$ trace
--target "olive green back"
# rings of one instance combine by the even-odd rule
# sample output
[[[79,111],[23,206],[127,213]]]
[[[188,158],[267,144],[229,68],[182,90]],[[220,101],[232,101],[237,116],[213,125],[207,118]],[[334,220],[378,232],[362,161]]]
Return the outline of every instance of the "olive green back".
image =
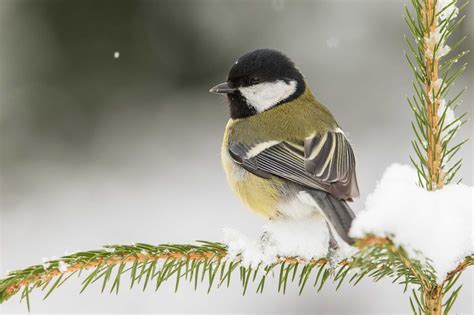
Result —
[[[276,140],[279,141],[301,142],[307,137],[313,134],[321,134],[329,130],[333,130],[338,126],[329,110],[315,99],[308,87],[301,96],[294,100],[250,117],[243,119],[230,120],[227,127],[227,131],[229,134],[229,140],[235,143],[252,144],[264,141]]]

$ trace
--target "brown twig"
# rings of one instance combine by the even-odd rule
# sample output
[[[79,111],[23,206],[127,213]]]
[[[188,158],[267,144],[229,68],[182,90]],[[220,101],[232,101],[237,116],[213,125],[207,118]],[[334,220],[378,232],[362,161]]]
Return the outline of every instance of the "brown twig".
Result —
[[[435,0],[426,0],[422,10],[424,23],[427,27],[424,35],[425,47],[425,52],[423,59],[426,72],[426,76],[424,84],[425,95],[427,96],[426,102],[427,120],[427,126],[426,130],[427,140],[427,149],[426,164],[429,175],[427,186],[427,190],[436,190],[444,187],[444,178],[443,167],[441,164],[441,137],[439,137],[441,125],[439,121],[438,111],[440,104],[439,91],[441,87],[439,81],[439,58],[436,51],[436,43],[434,34],[437,32],[438,24],[438,20],[435,13]]]

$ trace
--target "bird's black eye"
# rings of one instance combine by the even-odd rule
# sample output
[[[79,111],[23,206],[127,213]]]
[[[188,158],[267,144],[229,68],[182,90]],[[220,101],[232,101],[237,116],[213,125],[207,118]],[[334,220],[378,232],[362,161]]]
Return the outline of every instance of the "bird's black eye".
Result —
[[[249,84],[252,85],[258,84],[260,81],[260,77],[258,76],[252,76],[249,80]]]

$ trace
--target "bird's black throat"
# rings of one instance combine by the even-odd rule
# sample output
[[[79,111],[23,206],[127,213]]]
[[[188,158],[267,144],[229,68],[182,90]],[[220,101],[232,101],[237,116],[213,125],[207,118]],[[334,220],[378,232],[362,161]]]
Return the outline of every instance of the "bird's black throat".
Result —
[[[249,117],[254,115],[257,113],[255,109],[255,108],[248,104],[246,100],[239,91],[230,94],[226,94],[229,102],[230,113],[230,117],[233,119],[237,119]]]

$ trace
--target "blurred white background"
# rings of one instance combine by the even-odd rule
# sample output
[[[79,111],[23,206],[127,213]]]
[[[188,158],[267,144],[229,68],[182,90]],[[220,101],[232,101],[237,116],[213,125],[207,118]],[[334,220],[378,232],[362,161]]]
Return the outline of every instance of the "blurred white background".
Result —
[[[409,32],[402,19],[404,1],[271,1],[204,0],[108,1],[2,0],[0,4],[1,208],[1,273],[41,262],[42,257],[60,256],[69,251],[93,249],[105,244],[143,242],[156,244],[167,242],[189,243],[196,239],[221,240],[221,228],[229,226],[251,235],[257,235],[263,222],[237,201],[226,184],[219,157],[221,139],[228,115],[225,99],[208,93],[209,87],[225,79],[230,66],[243,53],[261,47],[277,48],[291,56],[305,75],[318,99],[329,107],[352,141],[358,160],[358,176],[362,196],[354,205],[356,211],[362,209],[366,197],[374,188],[384,169],[393,162],[409,163],[412,114],[404,97],[411,94],[411,75],[403,54],[406,47],[402,35]],[[177,313],[382,314],[409,313],[408,295],[402,293],[402,287],[383,281],[379,283],[364,281],[356,287],[344,286],[337,292],[330,285],[317,295],[309,286],[300,297],[294,287],[285,295],[277,294],[275,285],[268,283],[262,296],[250,292],[244,297],[236,277],[231,288],[214,290],[208,295],[204,286],[195,293],[191,285],[183,284],[176,295],[171,283],[158,291],[122,288],[118,296],[99,293],[100,288],[94,287],[79,296],[80,280],[71,281],[43,302],[41,294],[33,294],[31,301],[34,313]],[[463,275],[464,287],[453,313],[473,314],[473,271]],[[457,88],[468,86],[462,111],[472,110],[474,71],[471,52],[467,59],[471,64],[465,74],[457,80]],[[459,154],[465,159],[461,175],[465,184],[472,185],[473,144],[471,140]],[[473,49],[473,5],[468,5],[466,20],[456,35],[467,34],[468,38],[461,49]],[[0,308],[2,313],[26,312],[26,306],[14,298]],[[461,140],[474,134],[470,121],[458,136]]]

